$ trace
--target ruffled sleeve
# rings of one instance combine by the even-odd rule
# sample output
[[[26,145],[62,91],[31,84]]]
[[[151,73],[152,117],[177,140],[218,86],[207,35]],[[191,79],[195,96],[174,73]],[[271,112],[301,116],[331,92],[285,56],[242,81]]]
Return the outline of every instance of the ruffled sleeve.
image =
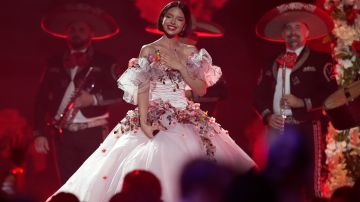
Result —
[[[187,66],[188,70],[193,76],[202,80],[206,82],[207,86],[211,86],[215,84],[218,81],[222,74],[221,68],[212,64],[212,59],[208,52],[204,49],[200,49],[200,51],[190,56],[187,62]]]
[[[150,67],[148,59],[144,57],[145,58],[134,58],[129,61],[128,69],[121,75],[117,81],[118,87],[122,90],[124,91],[123,99],[128,103],[136,105],[137,103],[137,98],[138,92],[142,92],[148,89],[149,87],[149,83],[151,75],[150,74],[150,70],[149,72]]]

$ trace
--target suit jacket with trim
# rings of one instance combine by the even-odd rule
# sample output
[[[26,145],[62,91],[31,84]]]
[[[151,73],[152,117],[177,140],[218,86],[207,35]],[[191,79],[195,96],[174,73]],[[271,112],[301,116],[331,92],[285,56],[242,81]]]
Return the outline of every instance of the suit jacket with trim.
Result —
[[[293,95],[303,100],[306,107],[298,108],[291,108],[292,112],[295,119],[299,121],[304,121],[319,120],[322,115],[322,108],[324,100],[333,92],[337,89],[337,83],[333,69],[333,65],[331,56],[327,54],[313,51],[305,46],[298,58],[295,65],[292,70],[290,77],[290,90]],[[261,115],[265,123],[267,123],[266,117],[273,113],[273,101],[275,90],[277,74],[279,67],[275,61],[273,65],[263,70],[257,87],[255,91],[255,108]]]
[[[122,101],[122,91],[117,88],[115,71],[116,65],[116,61],[113,57],[97,52],[92,49],[89,49],[90,53],[90,64],[80,70],[79,71],[74,78],[75,88],[85,76],[86,72],[90,67],[94,68],[90,75],[87,83],[85,86],[89,87],[93,85],[89,94],[95,95],[98,103],[96,106],[91,106],[79,109],[83,115],[88,118],[99,116],[107,112],[107,105]],[[45,135],[45,129],[47,122],[55,116],[68,86],[71,80],[69,69],[64,67],[64,59],[69,55],[69,51],[67,53],[54,56],[48,60],[46,70],[41,81],[35,103],[35,129],[35,135]]]

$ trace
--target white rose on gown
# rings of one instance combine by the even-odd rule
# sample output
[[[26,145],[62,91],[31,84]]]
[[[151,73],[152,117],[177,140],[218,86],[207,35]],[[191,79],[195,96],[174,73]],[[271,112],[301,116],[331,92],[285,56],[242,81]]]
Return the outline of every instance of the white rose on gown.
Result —
[[[152,122],[157,122],[164,128],[153,139],[149,139],[141,130],[139,120],[138,109],[130,110],[125,117],[115,127],[99,147],[57,192],[72,192],[82,201],[95,202],[107,202],[113,195],[121,190],[123,179],[127,173],[135,169],[142,169],[150,171],[158,177],[161,183],[164,202],[176,202],[178,195],[178,183],[181,170],[184,164],[190,160],[199,157],[206,157],[235,167],[244,173],[256,165],[253,161],[231,138],[223,128],[204,112],[200,110],[199,105],[188,101],[185,96],[185,89],[186,85],[179,72],[160,66],[150,57],[133,59],[129,63],[129,67],[118,80],[118,87],[124,91],[124,100],[130,103],[136,104],[137,93],[145,89],[149,89],[149,104],[148,119]],[[222,74],[219,67],[212,65],[212,60],[206,49],[202,49],[198,52],[190,56],[187,62],[188,71],[194,76],[204,80],[208,86],[215,84]]]

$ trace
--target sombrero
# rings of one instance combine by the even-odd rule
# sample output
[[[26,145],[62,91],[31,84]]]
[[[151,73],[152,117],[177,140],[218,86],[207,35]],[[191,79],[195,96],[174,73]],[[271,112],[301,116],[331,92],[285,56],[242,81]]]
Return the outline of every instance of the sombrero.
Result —
[[[283,4],[269,11],[261,18],[257,24],[256,29],[256,34],[260,37],[266,40],[277,42],[283,42],[282,35],[282,31],[284,27],[287,23],[292,22],[299,21],[304,23],[308,26],[309,30],[309,36],[308,40],[317,39],[326,36],[334,27],[332,19],[327,13],[316,6],[311,4],[307,4],[298,2],[293,2],[291,3]]]
[[[78,4],[68,4],[64,6],[50,12],[47,16],[42,19],[41,24],[42,29],[46,32],[54,36],[62,38],[66,38],[66,32],[67,28],[71,23],[75,22],[80,21],[88,23],[93,30],[94,35],[92,38],[93,40],[97,40],[109,38],[115,35],[119,32],[119,28],[114,18],[102,10],[103,9],[93,7],[89,5],[80,3]]]
[[[326,35],[326,36],[309,41],[308,41],[307,45],[313,50],[330,54],[332,53],[333,46],[336,39],[335,39],[333,35],[330,34]]]

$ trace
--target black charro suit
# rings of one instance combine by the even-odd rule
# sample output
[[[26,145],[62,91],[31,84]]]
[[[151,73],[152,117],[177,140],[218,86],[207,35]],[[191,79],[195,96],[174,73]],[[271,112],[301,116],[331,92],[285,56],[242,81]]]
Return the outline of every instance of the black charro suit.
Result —
[[[62,134],[54,137],[48,136],[55,133],[49,133],[48,126],[51,126],[50,122],[56,114],[60,104],[64,96],[66,90],[71,80],[70,72],[69,68],[64,67],[64,62],[70,54],[69,51],[64,54],[60,54],[53,57],[48,60],[47,67],[41,82],[36,99],[35,106],[35,135],[39,135],[54,138],[57,150],[56,151],[61,179],[64,182],[71,176],[82,163],[99,145],[102,141],[103,137],[104,127],[103,126],[88,128],[74,132],[64,129]],[[87,65],[76,72],[74,79],[75,89],[84,77],[90,67],[94,67],[88,78],[85,89],[92,87],[89,94],[95,95],[98,105],[86,107],[80,109],[81,113],[87,118],[97,117],[107,113],[107,106],[114,103],[121,101],[122,93],[117,87],[115,74],[116,62],[113,57],[95,51],[90,47],[86,53],[89,59]]]
[[[324,145],[326,127],[322,107],[324,99],[337,89],[337,85],[333,71],[332,59],[330,55],[313,51],[305,46],[297,59],[296,63],[291,72],[290,79],[290,90],[293,95],[303,100],[305,105],[303,108],[291,108],[293,118],[298,123],[285,124],[284,135],[279,134],[279,130],[269,129],[270,133],[276,131],[278,139],[284,143],[275,143],[272,149],[270,144],[269,163],[268,170],[275,170],[276,165],[279,157],[275,152],[282,153],[290,151],[276,151],[290,142],[286,136],[295,134],[294,139],[299,142],[294,144],[292,149],[296,150],[292,157],[294,162],[292,166],[296,166],[292,172],[298,172],[285,177],[291,178],[295,176],[300,185],[307,177],[310,184],[305,184],[306,188],[311,195],[320,195],[321,185],[320,178],[322,173]],[[279,67],[275,61],[274,63],[262,71],[261,79],[257,87],[255,94],[255,108],[262,117],[265,124],[267,124],[267,119],[269,115],[273,114],[273,102],[278,71]],[[299,158],[301,166],[298,165]]]
[[[309,48],[305,47],[299,56],[290,76],[290,85],[291,93],[297,97],[303,99],[306,106],[303,108],[292,108],[292,112],[295,119],[301,121],[308,121],[320,119],[322,114],[322,106],[325,98],[337,89],[337,86],[335,78],[332,73],[332,60],[331,56],[323,53],[312,51]],[[273,100],[275,89],[278,67],[277,62],[262,71],[262,78],[255,92],[255,106],[257,110],[262,116],[263,118],[267,115],[273,112]]]

